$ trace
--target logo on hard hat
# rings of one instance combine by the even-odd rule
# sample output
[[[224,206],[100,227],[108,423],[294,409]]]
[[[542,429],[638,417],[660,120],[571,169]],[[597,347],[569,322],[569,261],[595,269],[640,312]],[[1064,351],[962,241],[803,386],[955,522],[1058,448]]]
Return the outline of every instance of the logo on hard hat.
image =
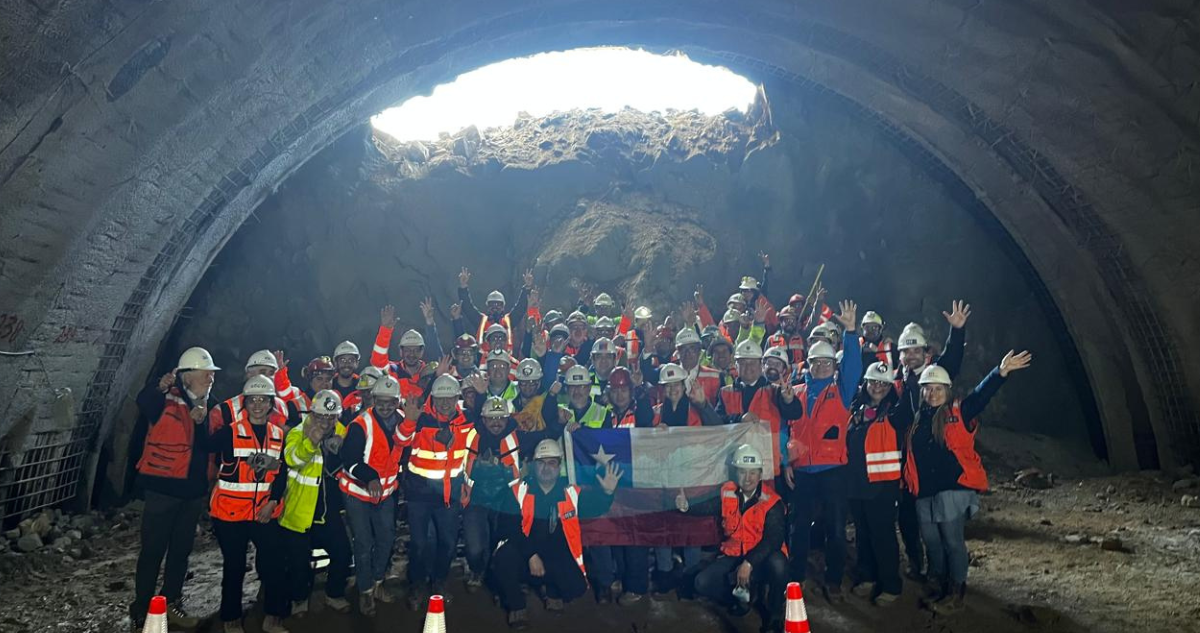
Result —
[[[333,397],[329,396],[324,399],[323,406],[326,411],[334,411],[338,408],[338,404]]]
[[[532,372],[532,368],[528,366],[527,366],[522,369],[522,374],[526,376],[530,376]]]

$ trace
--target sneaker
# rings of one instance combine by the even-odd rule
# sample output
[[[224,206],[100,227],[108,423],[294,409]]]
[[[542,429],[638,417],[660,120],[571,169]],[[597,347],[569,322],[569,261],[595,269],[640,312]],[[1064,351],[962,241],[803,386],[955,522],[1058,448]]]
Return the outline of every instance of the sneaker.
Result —
[[[309,609],[309,600],[302,600],[300,601],[292,601],[291,606],[291,615],[298,617],[305,615]]]
[[[473,572],[468,574],[465,583],[466,591],[471,594],[475,593],[481,589],[483,585],[482,575]]]
[[[289,630],[283,625],[283,619],[277,616],[273,616],[267,615],[262,624],[262,629],[263,633],[289,633]]]
[[[640,594],[627,592],[622,594],[617,601],[620,606],[629,607],[639,604],[644,598],[644,594]]]
[[[561,613],[564,609],[564,604],[562,599],[558,598],[547,598],[545,602],[545,608],[548,612]]]
[[[244,633],[244,629],[241,620],[234,621],[222,622],[222,627],[223,633]]]
[[[525,609],[519,609],[509,613],[507,617],[508,626],[514,630],[526,630],[529,624],[529,620],[527,612]]]
[[[873,594],[876,586],[874,582],[862,582],[857,584],[852,588],[851,593],[857,596],[865,599],[870,598]]]
[[[169,626],[177,628],[193,629],[199,626],[200,618],[189,615],[184,608],[181,601],[178,600],[169,604],[167,610],[167,619]]]
[[[899,600],[901,596],[898,594],[893,594],[884,592],[876,596],[873,603],[877,606],[889,606]]]
[[[371,593],[376,601],[388,604],[394,603],[396,599],[395,595],[386,587],[384,585],[383,581],[378,581],[374,586]]]
[[[961,584],[955,587],[952,587],[946,592],[946,596],[940,600],[932,604],[931,608],[936,613],[940,615],[951,615],[957,613],[962,610],[964,606],[965,592],[966,588],[965,584]]]
[[[833,585],[831,586],[827,586],[824,591],[826,599],[832,604],[842,604],[845,600],[844,594],[841,585]]]
[[[376,612],[376,607],[374,598],[371,592],[365,593],[359,595],[359,610],[362,615],[370,617],[374,616]]]
[[[343,597],[331,597],[326,595],[324,599],[324,604],[331,609],[339,613],[344,613],[349,612],[351,606],[349,601]]]

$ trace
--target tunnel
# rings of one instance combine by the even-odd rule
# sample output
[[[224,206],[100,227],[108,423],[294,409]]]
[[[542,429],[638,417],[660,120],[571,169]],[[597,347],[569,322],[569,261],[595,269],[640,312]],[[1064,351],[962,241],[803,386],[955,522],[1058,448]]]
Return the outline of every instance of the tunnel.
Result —
[[[714,304],[739,275],[756,273],[758,250],[770,250],[781,286],[803,288],[824,262],[831,291],[892,309],[891,327],[913,319],[937,324],[952,298],[968,298],[979,312],[966,353],[976,379],[1008,348],[1029,344],[1046,361],[1037,377],[1003,400],[1003,428],[1065,439],[1118,471],[1171,470],[1200,462],[1199,369],[1191,360],[1200,350],[1195,222],[1200,198],[1200,23],[1195,2],[876,2],[578,1],[278,3],[31,0],[11,6],[0,29],[0,230],[0,381],[9,387],[0,407],[0,505],[7,523],[46,507],[82,507],[127,494],[128,449],[136,418],[131,395],[184,348],[208,339],[219,359],[235,368],[273,332],[298,363],[348,337],[368,345],[380,305],[392,303],[416,326],[418,299],[432,295],[444,319],[458,265],[470,265],[481,284],[516,292],[523,269],[534,268],[558,301],[570,301],[568,280],[605,284],[658,300],[664,311],[702,282]],[[535,187],[537,169],[502,169],[512,158],[397,176],[404,160],[366,124],[370,116],[468,71],[505,59],[592,46],[627,46],[728,68],[762,86],[778,139],[757,147],[642,163],[637,140],[617,139],[584,159],[539,166],[556,177],[553,188]],[[676,261],[704,248],[713,233],[736,228],[693,265],[643,279],[626,264],[603,271],[603,255],[541,246],[633,209],[682,219],[667,229]],[[513,216],[540,203],[541,233],[509,227],[488,235],[489,212]],[[363,253],[390,244],[388,275],[362,273]],[[297,292],[255,292],[253,276],[275,288],[297,283]],[[361,191],[372,187],[401,198],[390,206]],[[796,221],[796,233],[750,227]],[[633,239],[612,227],[596,234],[614,241]]]

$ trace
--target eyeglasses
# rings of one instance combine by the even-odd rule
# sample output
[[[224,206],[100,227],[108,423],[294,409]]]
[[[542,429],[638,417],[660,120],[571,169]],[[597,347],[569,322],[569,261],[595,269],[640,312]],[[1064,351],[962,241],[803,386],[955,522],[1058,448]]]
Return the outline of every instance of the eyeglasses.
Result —
[[[245,400],[247,404],[268,404],[272,402],[273,398],[272,396],[254,395],[256,396],[247,396]]]
[[[810,366],[815,367],[831,367],[834,365],[834,361],[831,359],[813,359],[809,361]]]

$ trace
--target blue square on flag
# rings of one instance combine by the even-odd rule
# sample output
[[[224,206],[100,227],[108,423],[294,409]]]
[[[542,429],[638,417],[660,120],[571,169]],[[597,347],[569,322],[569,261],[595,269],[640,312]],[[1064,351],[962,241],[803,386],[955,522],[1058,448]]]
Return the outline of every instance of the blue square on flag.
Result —
[[[578,485],[597,485],[595,475],[602,475],[604,466],[609,463],[619,466],[622,472],[618,487],[632,487],[633,477],[633,464],[630,431],[626,429],[601,429],[579,428],[571,436]]]

